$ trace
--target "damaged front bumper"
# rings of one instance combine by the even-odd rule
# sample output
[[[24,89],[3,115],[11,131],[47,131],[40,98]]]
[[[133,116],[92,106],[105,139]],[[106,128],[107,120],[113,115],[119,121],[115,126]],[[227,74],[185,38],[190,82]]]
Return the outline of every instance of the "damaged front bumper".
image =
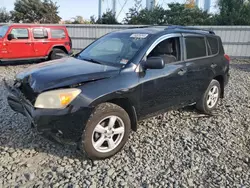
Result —
[[[76,144],[80,140],[87,121],[92,111],[92,108],[86,107],[82,107],[80,104],[82,100],[76,99],[75,103],[76,105],[72,104],[64,109],[40,109],[34,108],[33,104],[28,100],[26,98],[23,94],[17,87],[8,85],[8,83],[4,80],[3,80],[6,87],[10,94],[7,98],[9,106],[15,111],[24,115],[27,119],[29,123],[33,127],[41,134],[46,137],[57,141],[61,143],[72,144]]]

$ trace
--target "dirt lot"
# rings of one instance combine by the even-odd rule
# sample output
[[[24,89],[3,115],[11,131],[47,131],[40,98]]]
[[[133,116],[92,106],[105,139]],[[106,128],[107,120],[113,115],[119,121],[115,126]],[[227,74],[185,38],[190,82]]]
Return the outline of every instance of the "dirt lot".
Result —
[[[23,116],[13,112],[8,106],[6,100],[7,92],[4,88],[1,78],[6,77],[10,82],[16,73],[29,65],[9,66],[0,66],[0,73],[0,187],[99,187],[198,187],[250,187],[250,61],[243,60],[239,61],[235,60],[231,64],[231,76],[229,84],[226,89],[225,99],[223,99],[215,116],[209,117],[201,117],[194,108],[190,107],[176,111],[172,111],[154,118],[141,122],[139,130],[131,134],[129,141],[125,146],[122,152],[110,159],[92,162],[86,158],[81,158],[74,148],[53,143],[36,134],[29,126]]]

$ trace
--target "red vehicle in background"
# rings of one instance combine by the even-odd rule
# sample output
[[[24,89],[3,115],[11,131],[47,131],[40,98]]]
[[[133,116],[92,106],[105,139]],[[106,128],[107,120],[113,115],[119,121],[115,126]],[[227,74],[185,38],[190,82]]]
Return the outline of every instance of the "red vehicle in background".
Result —
[[[12,61],[40,59],[51,60],[60,58],[67,54],[71,54],[72,44],[71,39],[68,34],[68,32],[65,26],[46,25],[24,24],[7,24],[0,26],[0,62]]]

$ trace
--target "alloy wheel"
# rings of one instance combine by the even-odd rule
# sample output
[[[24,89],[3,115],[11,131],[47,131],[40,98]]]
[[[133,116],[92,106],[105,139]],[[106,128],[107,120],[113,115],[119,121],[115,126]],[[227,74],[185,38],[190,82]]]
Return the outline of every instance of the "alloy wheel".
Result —
[[[96,125],[92,135],[92,143],[94,148],[99,152],[105,153],[109,152],[113,150],[119,145],[122,140],[124,136],[125,131],[125,127],[124,123],[120,117],[113,115],[104,118]]]
[[[209,91],[207,99],[207,104],[209,108],[213,108],[216,104],[219,98],[219,89],[215,84]]]

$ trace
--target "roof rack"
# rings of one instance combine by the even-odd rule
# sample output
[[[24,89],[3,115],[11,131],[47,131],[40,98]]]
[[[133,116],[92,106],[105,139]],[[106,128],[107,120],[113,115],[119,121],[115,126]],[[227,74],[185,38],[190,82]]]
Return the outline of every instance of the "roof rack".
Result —
[[[214,35],[216,33],[214,31],[210,30],[202,29],[189,26],[184,26],[174,25],[170,25],[164,30],[171,29],[176,29],[191,30],[202,31],[207,32]]]

